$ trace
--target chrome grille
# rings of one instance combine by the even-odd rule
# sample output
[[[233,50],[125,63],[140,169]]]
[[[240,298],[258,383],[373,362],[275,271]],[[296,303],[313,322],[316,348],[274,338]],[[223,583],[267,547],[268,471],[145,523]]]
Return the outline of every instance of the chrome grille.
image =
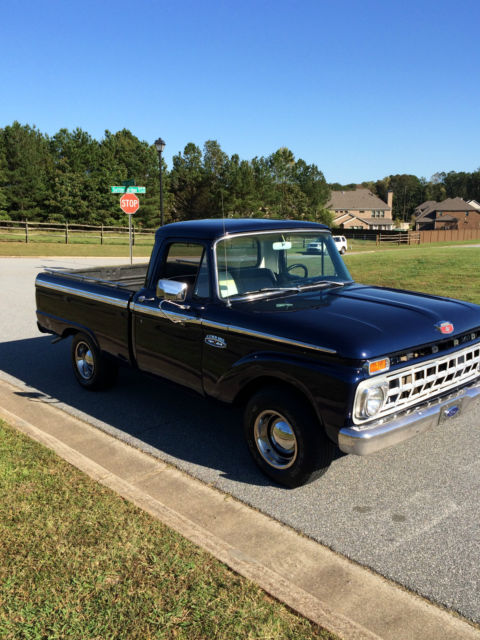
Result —
[[[471,347],[463,349],[446,356],[437,358],[377,377],[378,382],[386,382],[388,386],[387,398],[383,407],[373,420],[377,420],[394,413],[398,413],[413,406],[475,380],[480,374],[480,343]],[[367,422],[358,418],[354,420],[357,424]]]

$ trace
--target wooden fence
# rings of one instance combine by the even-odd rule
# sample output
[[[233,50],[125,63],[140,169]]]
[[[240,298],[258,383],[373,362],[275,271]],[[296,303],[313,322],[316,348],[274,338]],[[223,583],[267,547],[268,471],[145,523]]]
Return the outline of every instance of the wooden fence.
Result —
[[[59,223],[47,223],[23,221],[9,221],[1,220],[0,225],[0,241],[35,242],[41,242],[86,243],[98,242],[100,244],[114,243],[119,240],[128,242],[129,227],[100,225],[99,226],[79,224]],[[132,224],[132,236],[134,244],[153,244],[155,229],[136,229]]]
[[[394,234],[389,234],[379,233],[376,237],[376,245],[378,246],[383,243],[396,244],[408,244],[408,245],[421,243],[420,232],[406,231],[408,232],[398,232]]]
[[[442,242],[463,241],[474,240],[480,241],[480,229],[461,229],[459,230],[428,230],[417,232],[420,234],[422,243]]]
[[[0,241],[41,242],[86,243],[97,242],[101,244],[114,243],[119,240],[128,242],[128,235],[129,231],[127,226],[116,226],[75,224],[65,223],[52,223],[0,220]],[[412,231],[402,232],[395,230],[387,231],[334,229],[332,233],[344,235],[348,238],[375,241],[377,246],[383,243],[410,244],[417,244],[439,242],[468,241],[480,241],[480,229]],[[155,229],[135,228],[133,225],[133,242],[139,244],[153,244]]]
[[[441,242],[470,241],[480,241],[480,229],[442,230],[410,231],[400,231],[395,229],[387,231],[350,229],[341,229],[338,228],[331,231],[337,235],[343,235],[348,238],[376,242],[377,245],[385,242],[403,244],[417,244]]]

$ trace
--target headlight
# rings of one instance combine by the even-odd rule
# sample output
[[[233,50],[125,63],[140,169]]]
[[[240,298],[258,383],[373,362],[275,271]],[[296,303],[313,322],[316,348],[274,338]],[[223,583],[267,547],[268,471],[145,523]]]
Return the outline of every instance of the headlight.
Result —
[[[372,418],[381,410],[387,397],[388,387],[387,383],[381,383],[381,384],[370,386],[361,391],[357,398],[355,410],[356,417],[362,419]]]

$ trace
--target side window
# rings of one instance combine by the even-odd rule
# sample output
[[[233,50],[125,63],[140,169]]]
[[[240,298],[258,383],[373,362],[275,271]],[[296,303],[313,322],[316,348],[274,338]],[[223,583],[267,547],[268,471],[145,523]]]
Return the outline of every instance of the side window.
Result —
[[[159,277],[187,283],[189,286],[189,290],[199,297],[209,297],[210,289],[208,274],[208,262],[204,248],[201,244],[179,242],[170,244],[167,250],[167,254]]]

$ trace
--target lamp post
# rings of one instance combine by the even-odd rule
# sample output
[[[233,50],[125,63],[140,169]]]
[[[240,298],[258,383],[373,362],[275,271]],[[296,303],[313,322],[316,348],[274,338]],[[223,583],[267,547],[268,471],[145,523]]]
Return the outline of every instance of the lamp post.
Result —
[[[159,166],[160,188],[160,204],[161,222],[161,226],[164,226],[164,217],[163,198],[163,194],[162,171],[162,153],[164,149],[166,144],[164,140],[159,138],[154,142],[159,158]]]

